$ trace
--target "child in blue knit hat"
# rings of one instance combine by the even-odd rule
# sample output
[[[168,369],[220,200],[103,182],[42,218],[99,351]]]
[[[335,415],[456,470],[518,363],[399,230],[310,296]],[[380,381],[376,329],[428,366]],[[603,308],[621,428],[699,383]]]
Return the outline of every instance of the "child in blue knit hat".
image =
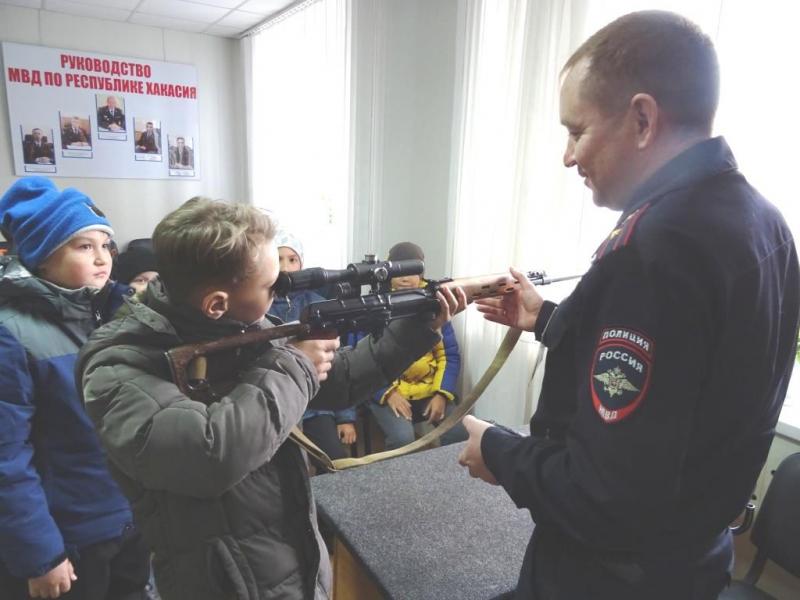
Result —
[[[336,411],[307,409],[302,418],[303,432],[333,460],[348,457],[347,446],[356,442],[357,436],[355,425],[356,417],[356,409],[352,407]],[[324,297],[312,290],[302,290],[290,293],[287,297],[276,296],[268,312],[269,315],[278,317],[284,322],[297,321],[303,308],[311,303],[325,301]],[[290,272],[298,271],[303,268],[304,250],[301,241],[295,236],[285,231],[277,233],[275,240],[279,255],[280,270]]]
[[[18,256],[0,257],[0,501],[0,588],[10,600],[44,597],[53,598],[71,591],[69,597],[84,599],[142,599],[149,574],[148,555],[132,525],[130,506],[108,472],[105,455],[77,392],[73,372],[78,350],[95,328],[107,318],[129,290],[108,280],[112,264],[108,246],[113,232],[108,221],[87,196],[72,187],[60,191],[49,179],[38,177],[18,179],[0,199],[0,223],[5,237],[12,239]]]

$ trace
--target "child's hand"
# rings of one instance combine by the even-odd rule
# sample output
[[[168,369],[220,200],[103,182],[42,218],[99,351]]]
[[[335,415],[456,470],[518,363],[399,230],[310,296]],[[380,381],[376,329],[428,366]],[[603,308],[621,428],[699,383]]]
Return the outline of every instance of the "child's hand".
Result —
[[[356,442],[357,436],[355,427],[353,423],[342,423],[337,425],[337,430],[339,438],[342,443],[346,445],[350,445]]]
[[[327,373],[331,368],[335,354],[335,350],[339,347],[340,343],[338,338],[333,339],[313,340],[295,340],[288,343],[293,346],[305,354],[311,361],[315,367],[319,381],[321,382],[327,379]]]
[[[411,421],[412,417],[411,405],[407,399],[395,389],[391,391],[386,401],[387,403],[393,411],[395,416],[399,418],[404,418],[407,420]]]
[[[452,317],[465,309],[467,305],[467,298],[463,288],[455,288],[455,292],[448,288],[442,288],[436,293],[440,308],[439,312],[430,324],[431,329],[439,331],[444,324],[449,321]]]
[[[447,401],[446,397],[439,393],[435,393],[429,402],[423,414],[423,416],[427,417],[427,422],[430,423],[435,424],[441,421],[445,415],[445,409]]]
[[[69,559],[65,559],[64,561],[44,575],[34,578],[28,579],[28,593],[33,598],[58,598],[61,594],[69,591],[73,581],[77,580],[73,567]]]

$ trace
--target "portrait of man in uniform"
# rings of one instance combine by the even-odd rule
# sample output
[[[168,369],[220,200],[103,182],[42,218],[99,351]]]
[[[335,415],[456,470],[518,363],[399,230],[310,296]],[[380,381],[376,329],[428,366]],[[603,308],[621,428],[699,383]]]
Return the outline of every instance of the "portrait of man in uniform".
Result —
[[[104,96],[99,94],[96,97],[98,106],[97,115],[98,128],[102,131],[123,132],[126,130],[126,122],[124,112],[124,100],[113,95]]]
[[[88,117],[70,116],[65,117],[61,116],[61,122],[62,130],[61,135],[62,149],[91,149],[91,144],[90,123]]]

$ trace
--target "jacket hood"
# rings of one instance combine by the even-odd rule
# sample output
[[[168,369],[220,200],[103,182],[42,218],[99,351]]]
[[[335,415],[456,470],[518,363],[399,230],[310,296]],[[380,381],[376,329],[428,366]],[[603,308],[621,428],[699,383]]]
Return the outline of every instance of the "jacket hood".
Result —
[[[36,311],[69,321],[84,319],[93,314],[96,308],[105,307],[116,284],[110,281],[101,289],[86,287],[75,289],[66,289],[38,277],[32,273],[15,257],[1,257],[0,262],[0,299],[14,299]],[[99,322],[100,316],[95,317]]]

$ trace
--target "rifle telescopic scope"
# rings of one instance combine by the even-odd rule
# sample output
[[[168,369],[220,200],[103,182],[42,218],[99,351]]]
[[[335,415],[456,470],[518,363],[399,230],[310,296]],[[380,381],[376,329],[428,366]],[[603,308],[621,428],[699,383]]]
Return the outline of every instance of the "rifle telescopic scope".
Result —
[[[363,262],[349,264],[346,269],[334,270],[319,268],[312,268],[291,272],[281,272],[273,287],[274,294],[281,296],[285,296],[294,291],[313,289],[324,287],[333,284],[348,284],[359,289],[361,285],[375,285],[387,282],[392,278],[410,275],[421,275],[424,270],[424,261],[414,259],[395,261],[377,261],[369,258]]]

